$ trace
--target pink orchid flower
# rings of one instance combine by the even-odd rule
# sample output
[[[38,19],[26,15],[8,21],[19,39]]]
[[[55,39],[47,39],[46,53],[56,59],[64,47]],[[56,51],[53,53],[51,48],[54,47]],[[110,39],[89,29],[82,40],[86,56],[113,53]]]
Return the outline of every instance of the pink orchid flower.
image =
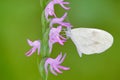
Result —
[[[32,50],[31,48],[26,54],[26,56],[31,56],[38,48],[38,56],[40,52],[40,46],[41,44],[39,40],[37,40],[33,42],[28,39],[27,41],[30,46],[32,46]]]
[[[47,20],[48,21],[49,21],[48,17],[51,16],[57,17],[56,16],[56,15],[54,11],[54,5],[57,4],[62,5],[60,6],[66,10],[69,10],[70,8],[64,6],[64,4],[69,4],[69,2],[63,2],[63,0],[51,0],[48,4],[45,9],[45,16]]]
[[[72,27],[72,25],[71,24],[67,22],[63,22],[67,15],[67,13],[66,13],[60,18],[53,18],[50,22],[50,27],[53,27],[54,24],[58,24],[62,26],[68,27]]]
[[[64,43],[66,40],[66,38],[65,38],[60,35],[61,29],[62,31],[62,26],[58,26],[57,28],[51,28],[49,35],[49,43],[50,53],[52,49],[52,45],[57,42],[62,45],[64,45]]]
[[[59,69],[62,69],[62,70],[69,70],[71,68],[65,67],[60,65],[64,60],[66,56],[66,54],[64,54],[64,56],[62,57],[62,53],[60,53],[54,60],[53,58],[48,58],[46,59],[44,67],[45,67],[45,70],[48,75],[48,65],[50,65],[50,71],[52,74],[57,75],[57,73],[62,73],[62,71],[60,71]],[[58,72],[56,73],[56,72]]]
[[[52,1],[46,6],[45,11],[45,16],[47,20],[48,21],[49,21],[48,17],[51,16],[57,17],[56,16],[56,15],[54,11],[54,2]]]

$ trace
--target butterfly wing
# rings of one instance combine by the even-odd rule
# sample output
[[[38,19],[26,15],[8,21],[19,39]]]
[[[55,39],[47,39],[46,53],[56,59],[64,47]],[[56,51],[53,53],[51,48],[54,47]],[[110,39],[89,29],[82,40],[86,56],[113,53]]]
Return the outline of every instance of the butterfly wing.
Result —
[[[111,34],[103,30],[91,28],[74,28],[76,29],[72,29],[71,32],[70,36],[75,45],[76,45],[79,55],[82,56],[82,53],[86,54],[90,54],[101,53],[108,49],[109,48],[110,48],[113,43],[113,38]]]

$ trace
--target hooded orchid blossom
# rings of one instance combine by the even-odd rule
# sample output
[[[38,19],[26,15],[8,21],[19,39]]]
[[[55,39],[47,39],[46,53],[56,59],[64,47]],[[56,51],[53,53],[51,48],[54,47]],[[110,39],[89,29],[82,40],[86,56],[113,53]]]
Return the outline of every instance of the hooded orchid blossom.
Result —
[[[38,48],[38,56],[40,52],[40,46],[41,44],[39,40],[37,40],[33,42],[32,41],[28,39],[27,41],[30,46],[32,46],[32,50],[31,48],[26,54],[26,56],[31,56]]]
[[[45,9],[45,16],[47,20],[48,21],[49,21],[48,17],[51,16],[57,17],[56,16],[56,15],[54,11],[54,5],[57,4],[61,5],[62,8],[66,10],[69,10],[70,8],[64,6],[64,4],[69,4],[69,2],[63,2],[63,0],[51,0],[48,4]]]
[[[50,71],[52,74],[57,75],[57,73],[62,73],[62,71],[59,70],[60,68],[61,70],[69,70],[71,68],[65,67],[60,65],[64,60],[66,56],[66,54],[64,54],[64,56],[62,57],[62,53],[61,53],[54,59],[53,58],[48,58],[46,59],[44,67],[45,67],[45,70],[48,75],[48,65],[50,65]],[[56,73],[56,72],[58,72]]]
[[[68,22],[63,22],[67,15],[67,11],[61,18],[53,18],[50,22],[50,27],[53,27],[54,24],[58,24],[62,26],[68,27],[72,27],[72,25]]]
[[[48,21],[49,21],[48,16],[52,16],[56,17],[56,15],[54,11],[54,4],[56,4],[52,1],[46,6],[45,11],[45,16],[47,20]]]
[[[49,43],[50,53],[52,49],[52,45],[57,42],[62,45],[64,45],[65,40],[66,42],[66,38],[64,38],[64,37],[60,35],[61,29],[62,31],[62,26],[58,26],[57,28],[51,28],[49,35]]]

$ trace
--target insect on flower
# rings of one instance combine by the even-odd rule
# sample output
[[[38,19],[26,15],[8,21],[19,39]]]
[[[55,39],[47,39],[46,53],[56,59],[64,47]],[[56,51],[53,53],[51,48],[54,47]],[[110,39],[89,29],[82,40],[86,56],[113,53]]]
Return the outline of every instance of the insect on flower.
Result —
[[[112,46],[113,42],[113,38],[111,34],[103,30],[91,28],[77,28],[69,30],[67,32],[68,35],[72,40],[76,46],[78,52],[81,58],[83,52],[84,55],[85,54],[89,55],[90,54],[101,53],[103,52]]]

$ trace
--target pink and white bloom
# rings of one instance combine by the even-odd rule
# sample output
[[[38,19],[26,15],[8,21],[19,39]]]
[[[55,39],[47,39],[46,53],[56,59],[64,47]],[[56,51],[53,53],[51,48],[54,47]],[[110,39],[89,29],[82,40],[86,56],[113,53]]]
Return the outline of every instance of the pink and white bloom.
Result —
[[[64,60],[66,56],[66,55],[65,53],[63,57],[62,58],[62,53],[60,53],[55,59],[51,58],[47,58],[45,62],[45,65],[44,65],[46,73],[48,74],[48,65],[50,65],[50,72],[55,75],[57,75],[57,73],[61,73],[63,72],[58,69],[65,70],[69,70],[70,68],[63,66],[61,66],[61,64]]]
[[[56,4],[52,1],[50,2],[49,3],[46,7],[45,10],[45,16],[47,20],[48,21],[49,21],[48,17],[51,16],[57,17],[56,16],[56,15],[54,11],[54,4]]]
[[[33,42],[32,41],[28,39],[27,41],[30,46],[32,46],[32,47],[26,54],[26,56],[31,56],[38,48],[38,56],[40,53],[40,48],[41,44],[39,40],[37,40]]]
[[[54,24],[58,24],[62,26],[68,27],[72,27],[72,25],[68,22],[63,22],[67,15],[67,11],[61,18],[53,18],[50,22],[50,27],[53,27]]]
[[[50,52],[51,52],[53,44],[57,42],[62,45],[64,45],[65,40],[66,42],[66,38],[64,38],[64,37],[60,35],[61,29],[62,31],[62,26],[58,26],[57,28],[51,28],[49,35],[49,44]]]
[[[69,2],[63,2],[63,0],[51,0],[48,4],[45,9],[45,16],[47,20],[48,21],[49,21],[48,17],[51,16],[57,17],[56,16],[56,15],[54,11],[54,5],[57,4],[62,5],[60,6],[66,10],[69,10],[70,8],[63,5],[65,4],[69,4]]]

